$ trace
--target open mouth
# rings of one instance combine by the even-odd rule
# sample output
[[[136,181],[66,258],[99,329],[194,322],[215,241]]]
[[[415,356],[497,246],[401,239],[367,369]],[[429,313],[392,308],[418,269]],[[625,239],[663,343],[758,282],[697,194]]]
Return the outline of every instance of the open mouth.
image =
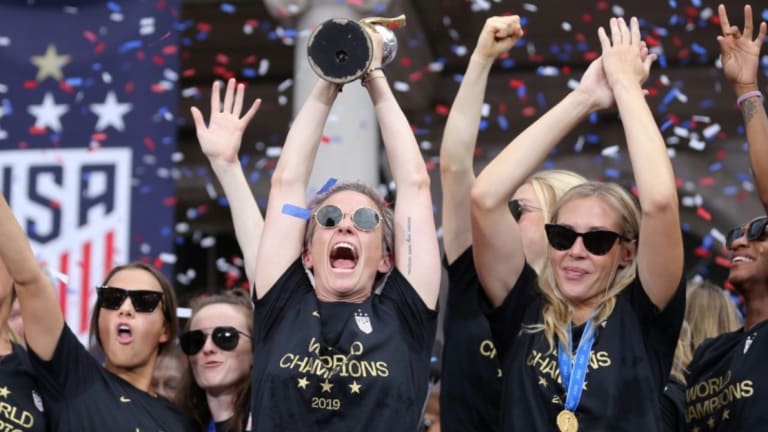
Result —
[[[330,255],[330,264],[333,269],[354,269],[358,261],[358,257],[357,252],[353,245],[345,242],[341,242],[333,246]]]
[[[126,324],[119,324],[117,330],[117,338],[119,342],[130,342],[132,339],[132,332],[130,326]]]
[[[753,259],[750,258],[745,256],[734,256],[731,261],[732,264],[737,264],[753,262]]]

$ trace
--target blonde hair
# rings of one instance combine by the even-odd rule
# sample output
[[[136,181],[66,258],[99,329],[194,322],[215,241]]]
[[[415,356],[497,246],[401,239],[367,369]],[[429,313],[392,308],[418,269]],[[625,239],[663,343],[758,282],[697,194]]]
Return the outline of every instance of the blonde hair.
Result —
[[[724,333],[735,331],[741,326],[737,308],[735,304],[724,289],[708,280],[702,279],[696,279],[688,282],[686,289],[686,309],[684,326],[676,349],[671,375],[685,384],[685,372],[697,348],[707,339],[712,338]]]
[[[526,180],[526,184],[530,185],[536,195],[543,219],[546,221],[550,220],[551,210],[559,199],[569,190],[576,185],[587,182],[587,179],[576,173],[571,171],[559,169],[543,170],[535,173]],[[529,262],[536,272],[541,273],[545,259],[537,263],[530,261]],[[542,241],[547,242],[546,237],[542,237]]]
[[[633,241],[638,238],[640,222],[640,211],[634,198],[622,187],[616,183],[586,182],[573,187],[565,193],[555,205],[550,220],[556,224],[561,208],[569,202],[590,197],[596,197],[615,210],[620,219],[620,235]],[[548,259],[539,275],[539,288],[545,303],[543,309],[543,322],[526,326],[526,331],[533,333],[543,331],[551,352],[556,348],[555,339],[564,341],[568,338],[566,330],[572,319],[573,311],[567,300],[560,292],[550,260]],[[605,287],[605,295],[591,319],[595,325],[603,321],[613,312],[617,295],[634,280],[636,273],[636,263],[634,259],[629,266],[616,268],[610,280],[609,286]],[[631,247],[623,241],[619,244],[622,248]]]

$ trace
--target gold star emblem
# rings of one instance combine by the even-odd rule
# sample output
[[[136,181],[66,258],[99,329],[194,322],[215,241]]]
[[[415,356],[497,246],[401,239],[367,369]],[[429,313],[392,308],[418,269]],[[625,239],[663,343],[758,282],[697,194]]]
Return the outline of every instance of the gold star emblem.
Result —
[[[324,382],[320,383],[322,388],[321,389],[322,392],[326,392],[330,393],[332,388],[334,384],[330,383],[327,378]]]
[[[730,410],[728,409],[724,409],[722,416],[722,420],[727,420],[731,417],[729,417]]]
[[[305,378],[307,377],[302,377],[298,379],[298,382],[297,387],[299,388],[306,389],[306,388],[309,383],[309,381]]]
[[[350,390],[350,394],[354,394],[355,393],[359,394],[360,392],[361,385],[357,384],[354,380],[352,384],[349,384]]]
[[[11,394],[10,390],[8,390],[7,386],[2,386],[4,387],[0,387],[0,397],[6,398]]]
[[[545,388],[547,388],[547,382],[545,378],[540,376],[538,380],[538,384]]]
[[[710,417],[707,422],[707,423],[711,430],[712,429],[714,428],[716,423],[714,418],[712,417]]]
[[[48,77],[51,77],[57,81],[61,81],[63,78],[63,74],[61,69],[65,64],[69,63],[71,57],[68,55],[59,55],[54,45],[52,44],[47,47],[45,54],[41,56],[31,56],[31,62],[38,67],[38,71],[36,79],[39,83]]]

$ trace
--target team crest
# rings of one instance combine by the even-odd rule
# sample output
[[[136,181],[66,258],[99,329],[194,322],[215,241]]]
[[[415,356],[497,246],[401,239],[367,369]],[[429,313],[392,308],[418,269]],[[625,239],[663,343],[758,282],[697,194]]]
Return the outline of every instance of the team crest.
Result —
[[[35,407],[41,412],[44,412],[44,408],[42,399],[40,395],[34,390],[32,390],[32,396]]]
[[[370,334],[372,331],[372,324],[370,318],[368,314],[359,310],[355,314],[355,321],[359,329],[366,334]]]

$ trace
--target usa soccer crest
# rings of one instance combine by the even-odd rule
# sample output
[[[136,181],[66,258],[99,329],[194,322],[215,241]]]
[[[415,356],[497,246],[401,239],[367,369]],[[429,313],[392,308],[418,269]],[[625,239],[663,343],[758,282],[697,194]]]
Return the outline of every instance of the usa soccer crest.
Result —
[[[355,313],[355,321],[359,329],[366,334],[372,333],[372,324],[370,318],[368,314],[360,310]]]

